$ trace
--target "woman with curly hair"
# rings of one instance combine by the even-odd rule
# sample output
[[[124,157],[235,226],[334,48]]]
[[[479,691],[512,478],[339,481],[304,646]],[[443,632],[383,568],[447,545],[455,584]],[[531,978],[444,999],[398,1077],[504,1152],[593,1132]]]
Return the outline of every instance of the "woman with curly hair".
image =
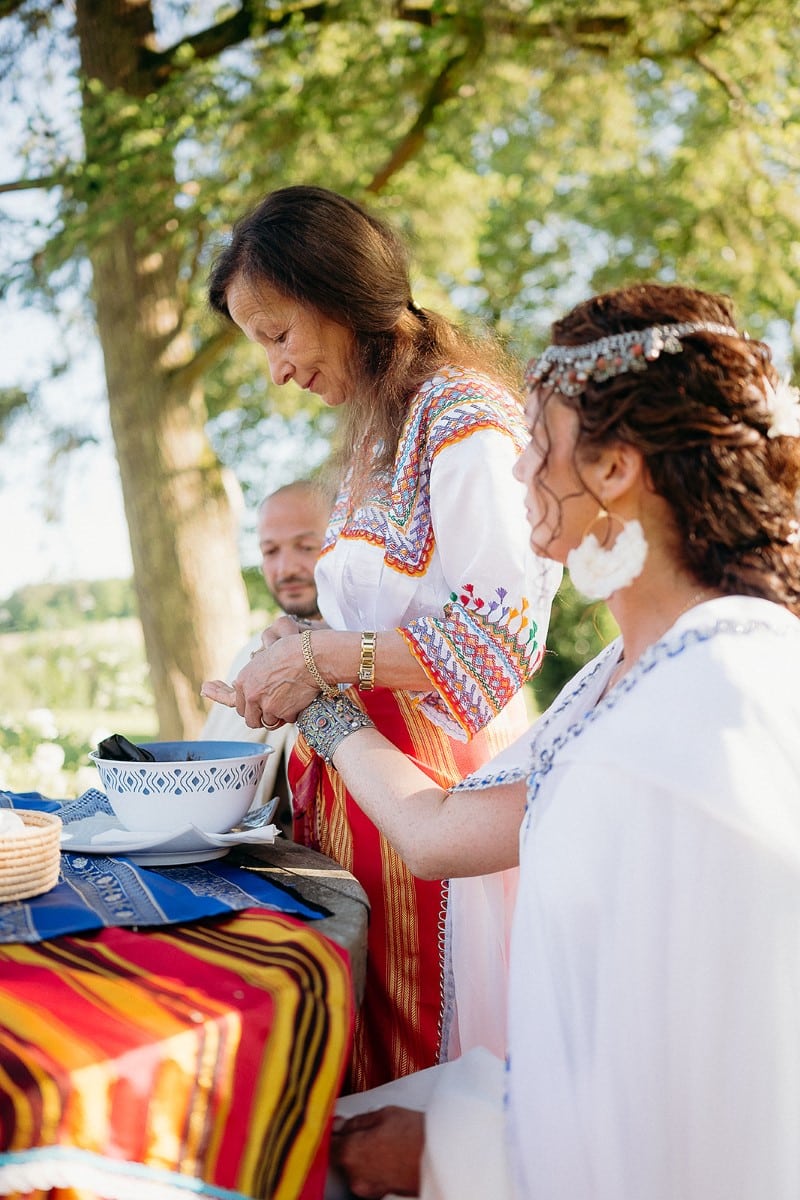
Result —
[[[521,866],[511,948],[508,1055],[505,1063],[481,1050],[373,1094],[343,1099],[334,1155],[355,1194],[538,1200],[795,1200],[800,1193],[800,577],[800,394],[780,380],[767,347],[739,330],[729,300],[686,287],[641,284],[589,299],[553,326],[553,344],[527,369],[529,442],[514,471],[524,484],[532,547],[566,565],[584,595],[606,598],[622,633],[569,683],[521,744],[449,792],[437,791],[371,729],[349,730],[344,703],[315,700],[298,720],[317,747],[330,756],[358,801],[417,873],[468,874]],[[474,836],[487,803],[496,815],[490,836]]]

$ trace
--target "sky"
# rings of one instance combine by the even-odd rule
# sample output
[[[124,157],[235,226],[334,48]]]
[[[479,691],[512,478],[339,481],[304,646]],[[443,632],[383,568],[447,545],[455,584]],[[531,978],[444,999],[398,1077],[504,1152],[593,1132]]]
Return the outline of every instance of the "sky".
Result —
[[[72,342],[74,368],[46,388],[46,407],[61,421],[77,418],[97,440],[97,445],[82,449],[56,468],[49,462],[48,438],[42,424],[25,413],[0,445],[0,603],[20,586],[41,582],[131,575],[131,563],[118,474],[108,422],[99,352],[95,336],[83,329]],[[0,300],[0,387],[28,388],[45,374],[51,357],[66,358],[66,329],[44,315],[22,305],[19,296],[10,292]],[[3,135],[0,139],[0,180],[16,179],[21,169],[11,150],[25,133],[25,110],[14,103],[5,105]],[[28,218],[45,214],[48,194],[30,190],[3,194],[1,207],[6,214]],[[67,107],[60,103],[64,85],[57,82],[67,67],[56,62],[47,73],[45,89],[52,88],[51,98],[39,96],[54,114]],[[17,63],[23,80],[37,80],[35,87],[42,88],[42,68],[31,47],[26,49],[28,61]],[[11,258],[25,250],[18,244],[12,251]],[[55,514],[55,520],[46,519],[48,508]]]
[[[104,389],[97,345],[88,345],[74,370],[46,387],[48,406],[62,419],[78,417],[97,439],[97,444],[76,451],[55,467],[50,461],[48,439],[42,425],[26,413],[17,420],[5,441],[0,442],[0,541],[3,547],[0,571],[0,601],[25,584],[86,578],[127,577],[132,570],[119,476],[104,404],[96,402]],[[43,374],[50,351],[57,348],[61,333],[55,322],[40,314],[5,303],[0,322],[0,387],[28,386]]]

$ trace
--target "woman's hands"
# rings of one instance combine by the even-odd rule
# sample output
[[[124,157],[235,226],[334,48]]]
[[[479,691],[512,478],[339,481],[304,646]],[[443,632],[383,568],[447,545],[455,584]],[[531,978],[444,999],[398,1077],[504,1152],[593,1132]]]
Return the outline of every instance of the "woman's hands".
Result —
[[[424,1113],[394,1106],[390,1106],[355,1116],[334,1128],[331,1145],[331,1160],[346,1176],[350,1189],[355,1196],[376,1200],[388,1193],[417,1197],[420,1185],[420,1166],[424,1144]]]
[[[230,686],[219,679],[202,684],[201,693],[204,697],[236,709],[250,728],[274,729],[285,723],[294,721],[298,713],[307,706],[319,691],[309,676],[303,657],[300,642],[301,626],[292,617],[282,616],[262,633],[262,648],[255,653]]]

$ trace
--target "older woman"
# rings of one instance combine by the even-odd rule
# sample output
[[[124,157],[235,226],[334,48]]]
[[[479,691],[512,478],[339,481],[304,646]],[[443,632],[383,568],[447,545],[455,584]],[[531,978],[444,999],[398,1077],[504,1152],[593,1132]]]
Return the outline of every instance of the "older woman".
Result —
[[[449,786],[486,761],[523,730],[527,722],[522,688],[541,660],[551,601],[561,570],[530,553],[520,490],[510,471],[524,441],[522,410],[496,347],[472,339],[440,315],[413,303],[406,250],[392,230],[354,202],[324,189],[294,186],[272,193],[238,225],[211,273],[211,305],[264,349],[275,384],[296,383],[342,411],[342,442],[337,462],[343,479],[315,575],[323,624],[304,629],[285,618],[264,635],[264,650],[241,672],[231,693],[220,684],[205,684],[204,695],[235,705],[251,727],[289,721],[316,696],[347,685],[358,698],[358,711],[440,786]],[[299,738],[290,770],[294,796],[296,838],[334,857],[357,876],[371,899],[366,993],[357,1017],[351,1087],[364,1088],[415,1070],[478,1043],[502,1052],[505,1041],[505,988],[508,936],[517,870],[482,881],[418,881],[350,797],[334,767]],[[477,976],[493,981],[499,1000],[476,1005],[471,990],[458,998],[450,983]]]
[[[355,1194],[541,1200],[795,1200],[800,1193],[800,688],[800,396],[779,379],[767,348],[739,331],[728,300],[681,286],[639,285],[584,302],[553,327],[554,343],[527,371],[530,440],[514,471],[524,484],[533,547],[565,563],[581,591],[608,600],[622,634],[565,688],[520,748],[449,792],[438,791],[373,730],[347,727],[347,702],[316,699],[299,719],[312,743],[330,756],[356,798],[416,871],[454,875],[522,866],[511,950],[509,1050],[506,1065],[482,1051],[343,1105],[355,1115],[338,1134],[336,1155]],[[475,837],[488,807],[494,815],[491,836]],[[396,1107],[405,1091],[426,1115]]]

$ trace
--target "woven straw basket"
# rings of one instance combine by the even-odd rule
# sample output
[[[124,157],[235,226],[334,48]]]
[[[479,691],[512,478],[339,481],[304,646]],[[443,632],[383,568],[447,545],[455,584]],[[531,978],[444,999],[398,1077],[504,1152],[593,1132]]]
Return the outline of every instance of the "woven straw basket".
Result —
[[[0,901],[22,900],[47,892],[55,886],[58,880],[60,865],[60,838],[62,822],[58,816],[48,813],[14,809],[26,826],[34,826],[36,831],[15,836],[0,836]]]

